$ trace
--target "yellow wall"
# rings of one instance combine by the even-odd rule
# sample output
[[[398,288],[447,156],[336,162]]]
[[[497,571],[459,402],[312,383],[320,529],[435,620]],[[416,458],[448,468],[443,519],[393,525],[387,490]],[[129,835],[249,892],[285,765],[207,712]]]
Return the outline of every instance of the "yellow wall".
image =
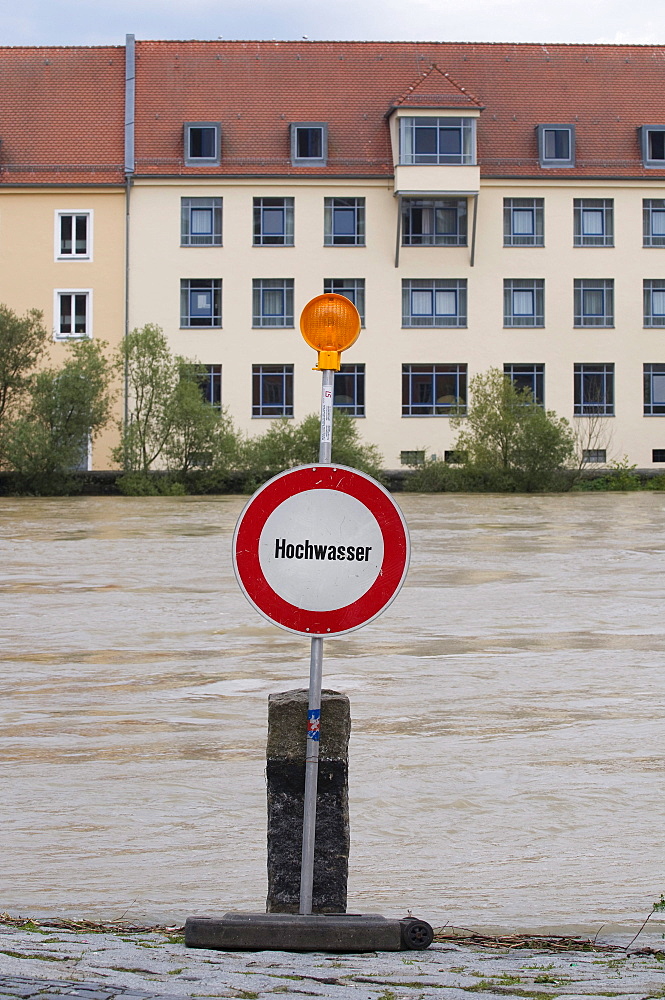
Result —
[[[665,362],[665,330],[642,328],[642,278],[658,278],[665,269],[665,250],[642,248],[642,197],[657,197],[659,192],[642,183],[581,183],[547,179],[530,182],[484,181],[479,197],[475,267],[471,267],[469,247],[401,247],[399,268],[394,267],[397,210],[392,181],[317,181],[137,182],[132,197],[130,326],[156,321],[165,330],[175,351],[204,363],[223,364],[222,399],[244,432],[261,433],[269,421],[251,417],[251,364],[294,363],[296,420],[319,409],[320,377],[311,371],[315,355],[304,343],[297,328],[298,315],[308,300],[323,291],[324,277],[366,278],[366,328],[342,361],[366,363],[366,417],[358,420],[363,437],[380,445],[388,468],[400,465],[400,451],[422,449],[437,456],[453,446],[455,434],[447,417],[401,417],[401,363],[468,363],[469,375],[506,363],[545,363],[545,404],[581,427],[589,427],[587,418],[573,418],[573,365],[577,362],[614,362],[616,416],[604,419],[603,439],[592,446],[606,447],[608,461],[626,456],[640,467],[651,467],[651,448],[665,448],[665,418],[643,416],[642,363]],[[405,329],[401,327],[401,279],[416,277],[468,279],[468,328]],[[296,329],[252,329],[252,278],[294,277]],[[223,196],[223,247],[180,248],[180,196]],[[295,245],[291,247],[253,247],[252,242],[252,198],[273,195],[295,197]],[[222,278],[222,329],[179,329],[180,278]],[[364,196],[366,200],[366,247],[323,247],[324,196]],[[545,201],[545,246],[541,249],[503,247],[503,197],[543,197]],[[596,276],[615,279],[615,328],[573,328],[573,279]],[[545,328],[511,329],[503,328],[503,278],[545,278]],[[615,247],[573,248],[573,200],[576,196],[614,198]]]
[[[54,293],[56,289],[92,290],[92,336],[108,343],[109,355],[123,339],[124,326],[124,192],[120,189],[110,190],[95,188],[72,187],[59,189],[3,188],[0,194],[0,301],[21,314],[32,307],[43,311],[46,328],[54,331],[57,320],[54,314]],[[92,211],[92,260],[55,260],[56,211]],[[98,469],[111,468],[110,448],[117,442],[117,429],[111,423],[93,444],[92,467]],[[50,354],[54,363],[60,363],[66,354],[66,342],[53,339]],[[122,412],[122,399],[118,396],[115,407],[115,420]]]

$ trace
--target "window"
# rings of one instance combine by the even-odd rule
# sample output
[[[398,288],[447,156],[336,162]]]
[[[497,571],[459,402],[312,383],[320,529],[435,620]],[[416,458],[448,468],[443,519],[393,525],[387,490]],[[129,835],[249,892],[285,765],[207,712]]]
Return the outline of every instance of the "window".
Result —
[[[648,279],[644,279],[643,284],[643,297],[644,315],[643,319],[644,327],[661,327],[665,326],[665,280]]]
[[[614,323],[614,279],[574,279],[574,326],[579,327],[612,327]]]
[[[209,246],[222,244],[222,198],[181,198],[181,246]]]
[[[79,453],[69,468],[72,471],[87,471],[90,469],[91,449],[91,443],[90,434],[86,432],[81,439],[79,447]]]
[[[614,364],[574,364],[574,415],[579,416],[614,416]]]
[[[652,463],[665,463],[665,449],[652,449]]]
[[[293,417],[293,365],[252,365],[252,417]]]
[[[573,167],[575,163],[575,125],[557,124],[537,125],[538,154],[541,167]]]
[[[639,130],[641,151],[643,166],[649,168],[665,168],[665,125],[644,125]]]
[[[88,211],[72,212],[66,212],[56,211],[55,256],[57,260],[90,260],[92,256],[92,213]]]
[[[613,199],[574,199],[574,246],[614,246],[613,211]]]
[[[644,376],[644,415],[665,415],[665,363],[663,364],[644,364],[643,368]]]
[[[544,279],[504,279],[504,327],[544,327]]]
[[[362,327],[365,323],[365,279],[360,278],[354,279],[337,278],[337,279],[324,279],[324,293],[334,293],[347,297],[356,307],[360,315]]]
[[[582,456],[583,462],[590,463],[599,463],[603,464],[607,462],[606,453],[606,449],[582,449]]]
[[[465,450],[460,450],[452,449],[444,451],[444,461],[449,464],[456,465],[465,464],[469,453]]]
[[[185,166],[209,166],[220,165],[220,124],[215,122],[187,122],[184,127]]]
[[[475,164],[475,118],[439,117],[403,117],[399,119],[400,129],[400,163],[406,165],[413,164],[466,165]]]
[[[291,161],[293,166],[325,166],[327,161],[327,123],[321,122],[297,122],[291,124]]]
[[[544,246],[544,198],[504,198],[504,246]]]
[[[294,279],[253,279],[253,327],[294,327]]]
[[[428,199],[404,198],[402,204],[402,245],[455,246],[467,246],[467,203],[465,198],[456,199],[452,198]]]
[[[402,366],[402,416],[441,416],[458,415],[466,411],[467,389],[467,364],[438,365],[426,364],[407,364]]]
[[[401,465],[412,466],[416,466],[423,465],[425,460],[425,454],[424,450],[405,450],[400,452],[400,461]]]
[[[205,364],[199,366],[198,379],[199,384],[204,401],[210,404],[214,409],[221,410],[222,402],[221,392],[222,366],[219,364]]]
[[[359,417],[365,416],[365,364],[342,364],[339,372],[334,373],[333,406],[350,416]]]
[[[365,198],[324,198],[324,246],[332,246],[365,245]]]
[[[467,279],[404,279],[402,283],[403,295],[403,306],[402,327],[465,327],[467,322]]]
[[[55,313],[56,317],[55,330],[55,339],[64,339],[82,337],[90,337],[92,333],[91,308],[92,292],[88,290],[56,290],[55,295]]]
[[[544,405],[544,374],[545,368],[544,364],[504,364],[503,369],[505,375],[509,377],[518,390],[529,390],[533,397],[535,404]]]
[[[221,327],[221,279],[181,279],[181,311],[180,324],[181,328],[200,327]]]
[[[254,245],[274,245],[291,246],[294,242],[294,198],[285,198],[269,197],[265,198],[254,198],[254,224],[253,241]]]
[[[643,199],[643,245],[646,247],[660,247],[665,246],[665,199]]]

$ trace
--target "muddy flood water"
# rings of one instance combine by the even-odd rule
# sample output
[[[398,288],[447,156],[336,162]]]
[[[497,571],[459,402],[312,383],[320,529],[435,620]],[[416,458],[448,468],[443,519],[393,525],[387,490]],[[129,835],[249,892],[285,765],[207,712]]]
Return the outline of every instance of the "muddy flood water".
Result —
[[[513,928],[597,926],[643,919],[665,886],[665,497],[662,493],[546,496],[398,496],[411,531],[413,562],[403,591],[383,616],[354,634],[324,642],[324,684],[350,695],[353,721],[350,763],[352,842],[349,909],[401,917],[408,908],[437,924]],[[230,562],[232,532],[244,498],[212,498],[0,500],[1,677],[0,718],[0,912],[171,921],[234,909],[263,909],[265,898],[265,740],[268,693],[307,685],[309,643],[260,619],[238,590]]]

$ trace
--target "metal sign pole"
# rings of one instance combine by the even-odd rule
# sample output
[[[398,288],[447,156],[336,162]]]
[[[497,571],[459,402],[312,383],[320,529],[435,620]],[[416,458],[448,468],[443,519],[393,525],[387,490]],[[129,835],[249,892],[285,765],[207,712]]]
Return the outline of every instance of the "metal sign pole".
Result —
[[[312,637],[311,644],[307,738],[305,765],[305,781],[299,914],[306,915],[312,914],[312,905],[318,773],[323,651],[323,637]],[[322,370],[320,439],[319,464],[331,464],[334,370]]]

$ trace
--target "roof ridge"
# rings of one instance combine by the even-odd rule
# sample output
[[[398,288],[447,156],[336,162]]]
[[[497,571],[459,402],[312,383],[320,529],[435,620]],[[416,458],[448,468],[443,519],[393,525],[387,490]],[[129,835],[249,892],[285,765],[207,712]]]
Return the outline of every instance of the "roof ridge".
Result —
[[[568,42],[548,40],[532,41],[506,41],[452,40],[439,41],[432,39],[407,40],[389,39],[319,39],[277,38],[267,39],[245,38],[188,39],[137,38],[136,43],[165,45],[176,44],[230,45],[241,44],[276,45],[336,45],[359,46],[376,45],[405,46],[468,47],[497,48],[540,48],[544,46],[573,49],[654,49],[665,50],[665,42],[640,43],[636,42],[619,43],[607,42]],[[6,46],[20,48],[41,48],[44,46]],[[68,46],[93,48],[98,46]]]
[[[479,108],[483,107],[482,102],[476,98],[473,94],[451,77],[450,73],[443,71],[438,64],[433,62],[427,71],[423,72],[419,78],[412,84],[407,89],[398,99],[393,102],[393,108],[404,106],[406,102],[414,96],[414,92],[418,90],[436,70],[451,88],[452,87],[465,99]]]

